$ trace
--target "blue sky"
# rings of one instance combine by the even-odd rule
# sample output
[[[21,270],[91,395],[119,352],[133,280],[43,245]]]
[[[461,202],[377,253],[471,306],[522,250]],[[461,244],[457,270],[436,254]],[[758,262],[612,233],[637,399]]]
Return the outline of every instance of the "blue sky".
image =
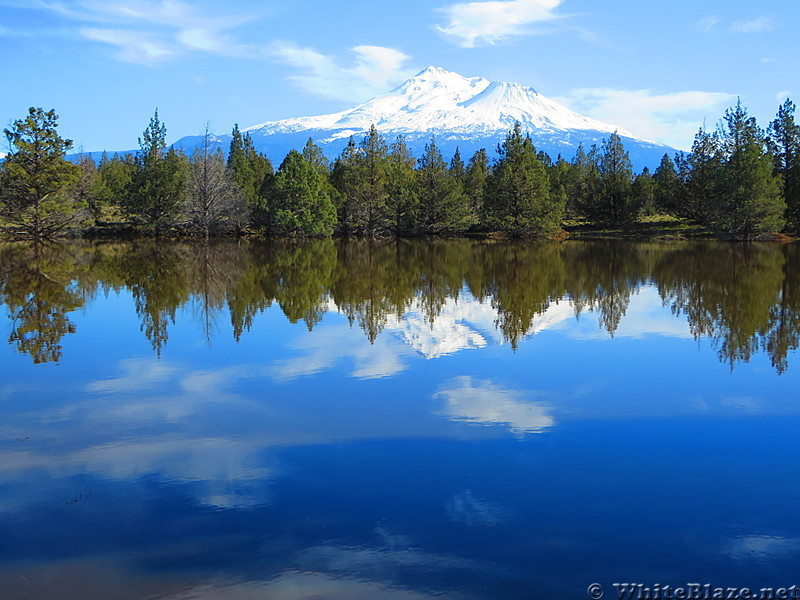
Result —
[[[208,121],[216,133],[228,133],[236,121],[243,127],[270,120],[340,111],[387,90],[430,64],[462,74],[522,83],[586,115],[620,125],[638,135],[687,149],[699,124],[713,125],[738,97],[765,127],[785,97],[800,101],[797,33],[800,2],[781,0],[760,3],[713,0],[658,2],[623,0],[504,0],[461,2],[449,0],[406,0],[402,2],[295,0],[0,0],[0,48],[4,57],[0,115],[4,127],[25,114],[29,105],[55,109],[60,116],[60,133],[85,150],[134,149],[156,106],[168,130],[168,141],[199,133]]]

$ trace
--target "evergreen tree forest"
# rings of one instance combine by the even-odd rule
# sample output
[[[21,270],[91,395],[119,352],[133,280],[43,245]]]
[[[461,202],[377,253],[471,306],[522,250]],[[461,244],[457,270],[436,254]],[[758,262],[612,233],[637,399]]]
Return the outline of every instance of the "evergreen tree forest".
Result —
[[[208,126],[191,155],[167,145],[167,130],[156,111],[139,140],[138,152],[95,159],[85,153],[67,158],[73,143],[59,136],[56,112],[34,108],[4,131],[10,151],[0,165],[0,227],[7,235],[37,239],[91,232],[97,235],[121,233],[136,236],[211,236],[253,234],[286,238],[341,236],[371,238],[416,236],[499,235],[515,238],[561,238],[569,228],[632,230],[648,219],[666,218],[685,223],[706,235],[727,239],[753,240],[781,232],[800,234],[800,126],[795,119],[795,106],[788,98],[765,130],[740,103],[729,108],[714,130],[699,129],[690,152],[664,156],[656,169],[635,173],[621,138],[615,132],[599,146],[579,147],[573,157],[549,157],[516,124],[492,154],[483,148],[471,156],[444,156],[432,137],[421,156],[415,158],[402,137],[388,140],[373,126],[361,139],[352,138],[340,155],[330,162],[311,138],[303,149],[292,150],[274,170],[272,160],[257,150],[249,134],[234,126],[229,147],[221,148]]]

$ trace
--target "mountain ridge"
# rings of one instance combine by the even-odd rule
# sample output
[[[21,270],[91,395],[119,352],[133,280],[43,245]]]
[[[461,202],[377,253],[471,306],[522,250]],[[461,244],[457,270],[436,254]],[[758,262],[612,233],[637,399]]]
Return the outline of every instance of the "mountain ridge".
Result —
[[[576,130],[594,130],[609,134],[617,131],[622,137],[637,138],[623,128],[583,116],[540,94],[533,89],[517,83],[488,80],[480,77],[467,77],[432,66],[425,69],[387,93],[378,96],[351,109],[325,115],[270,121],[246,128],[252,136],[306,129],[355,129],[365,132],[373,123],[378,130],[413,133],[444,131],[456,131],[466,134],[473,132],[507,132],[518,121],[526,131],[537,130],[557,131]]]
[[[433,137],[447,160],[458,148],[465,160],[481,147],[492,157],[496,156],[498,146],[516,122],[531,137],[535,146],[555,159],[560,155],[570,161],[580,143],[587,151],[593,145],[599,146],[615,131],[621,137],[635,170],[656,167],[665,153],[672,155],[679,151],[666,145],[642,138],[619,126],[603,122],[581,115],[528,87],[517,83],[487,80],[481,77],[466,77],[439,67],[429,66],[388,92],[377,96],[352,108],[335,113],[268,121],[241,129],[250,135],[256,149],[266,154],[277,167],[291,149],[301,149],[310,137],[330,159],[336,159],[352,136],[358,140],[373,124],[389,144],[401,136],[415,157],[420,157]],[[174,145],[189,153],[200,144],[201,136],[182,137]],[[215,145],[227,152],[231,135],[215,135]]]

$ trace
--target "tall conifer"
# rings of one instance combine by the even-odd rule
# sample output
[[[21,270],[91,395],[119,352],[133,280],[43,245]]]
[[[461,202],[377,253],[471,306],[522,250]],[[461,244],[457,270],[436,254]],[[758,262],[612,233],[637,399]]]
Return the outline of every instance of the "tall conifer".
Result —
[[[788,98],[779,109],[776,119],[769,125],[768,138],[773,157],[775,172],[780,177],[784,199],[787,206],[786,219],[789,227],[796,232],[800,231],[800,127],[794,119],[795,105]]]
[[[552,197],[549,179],[545,167],[539,159],[530,137],[522,135],[519,123],[517,122],[498,149],[499,158],[495,165],[488,182],[485,208],[489,225],[517,237],[545,236],[555,233],[560,227],[564,212],[563,198]]]

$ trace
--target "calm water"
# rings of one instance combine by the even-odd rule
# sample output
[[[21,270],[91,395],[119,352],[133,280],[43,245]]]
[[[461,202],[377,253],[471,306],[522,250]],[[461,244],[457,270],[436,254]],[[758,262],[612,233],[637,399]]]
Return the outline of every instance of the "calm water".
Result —
[[[709,243],[634,243],[490,244],[466,241],[375,244],[324,242],[301,245],[128,243],[71,245],[38,249],[15,245],[0,246],[0,592],[1,600],[192,600],[409,599],[435,598],[582,599],[594,581],[616,599],[613,583],[771,587],[800,585],[800,381],[800,247]]]

